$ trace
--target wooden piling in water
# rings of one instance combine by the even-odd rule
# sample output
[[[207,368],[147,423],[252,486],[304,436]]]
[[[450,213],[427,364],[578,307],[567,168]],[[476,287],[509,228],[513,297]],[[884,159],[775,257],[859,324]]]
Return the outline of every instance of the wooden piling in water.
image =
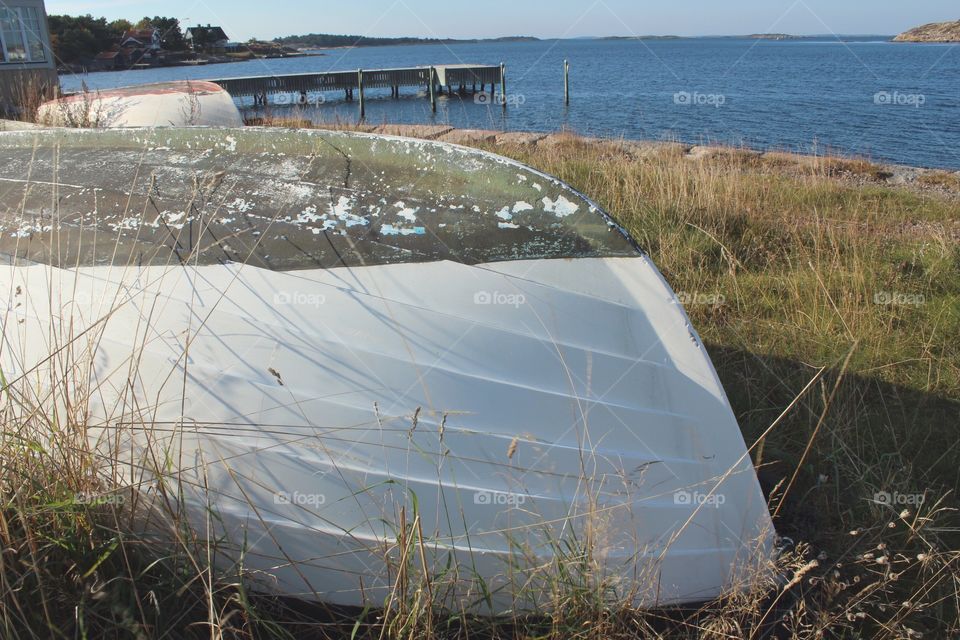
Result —
[[[564,93],[565,105],[569,107],[570,101],[570,93],[569,74],[570,66],[568,60],[564,60]]]
[[[437,109],[436,90],[436,79],[435,77],[436,73],[434,67],[431,66],[429,69],[429,82],[428,80],[429,87],[431,106],[433,112],[436,113]]]
[[[503,109],[506,109],[507,105],[507,92],[506,85],[505,64],[501,62],[500,67],[500,74],[501,96],[501,101]]]
[[[358,72],[358,89],[359,95],[360,117],[361,121],[365,119],[365,111],[364,88],[363,71],[361,68]]]

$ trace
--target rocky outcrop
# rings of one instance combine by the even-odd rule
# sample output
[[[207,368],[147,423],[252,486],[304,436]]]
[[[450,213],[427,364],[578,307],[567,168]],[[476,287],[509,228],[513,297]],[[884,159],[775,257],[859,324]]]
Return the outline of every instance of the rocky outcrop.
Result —
[[[937,42],[941,43],[948,42],[960,42],[960,20],[952,22],[933,23],[921,26],[902,33],[893,39],[897,42]]]

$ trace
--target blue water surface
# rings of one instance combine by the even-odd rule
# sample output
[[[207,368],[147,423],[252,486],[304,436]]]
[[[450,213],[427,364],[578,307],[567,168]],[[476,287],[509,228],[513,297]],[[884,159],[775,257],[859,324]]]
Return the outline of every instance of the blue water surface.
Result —
[[[401,100],[391,100],[389,90],[367,92],[367,122],[434,123],[460,127],[539,131],[567,129],[587,135],[641,139],[673,139],[691,143],[722,143],[807,152],[827,151],[910,165],[960,169],[960,45],[892,43],[878,38],[773,41],[719,38],[679,40],[555,40],[532,42],[423,45],[329,50],[322,56],[191,67],[182,67],[62,76],[65,90],[105,88],[177,79],[208,79],[242,76],[465,63],[507,64],[508,109],[466,96],[442,97],[435,115],[424,92],[405,87]],[[305,115],[318,121],[357,121],[358,104],[344,102],[342,94],[329,93]],[[571,60],[571,106],[563,105],[563,59]],[[276,116],[295,107],[273,106]]]

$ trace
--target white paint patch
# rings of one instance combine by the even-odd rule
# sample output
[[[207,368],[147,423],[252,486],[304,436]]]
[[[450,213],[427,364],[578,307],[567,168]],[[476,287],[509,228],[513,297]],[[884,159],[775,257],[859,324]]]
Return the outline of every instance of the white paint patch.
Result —
[[[122,219],[118,224],[108,224],[114,231],[123,230],[134,230],[139,228],[141,224],[141,219],[138,217],[128,217]]]
[[[339,218],[345,222],[347,227],[360,226],[365,226],[370,224],[369,220],[363,217],[352,214],[347,214]]]
[[[345,196],[341,196],[336,204],[331,204],[331,213],[342,220],[349,214],[353,207],[353,201],[349,198]]]
[[[384,235],[393,236],[401,235],[405,236],[410,235],[425,235],[425,228],[423,227],[403,228],[397,227],[391,224],[385,224],[380,228],[380,233]]]
[[[237,212],[241,213],[245,213],[251,210],[256,204],[248,202],[242,198],[237,198],[231,203],[226,205],[228,210]]]
[[[394,206],[399,209],[398,215],[409,222],[414,222],[417,220],[416,213],[420,210],[407,207],[403,201],[398,201]]]
[[[313,187],[300,183],[295,184],[284,182],[275,181],[267,185],[268,191],[274,191],[278,193],[285,191],[290,200],[303,199],[311,197],[314,193]]]
[[[499,222],[497,226],[501,229],[518,229],[519,225],[514,223],[506,222]]]
[[[533,205],[524,201],[518,201],[514,206],[512,210],[514,214],[534,209]]]
[[[538,191],[538,192],[542,192],[543,187],[539,184],[537,183],[533,183],[532,187]]]
[[[16,238],[25,238],[34,233],[48,232],[52,230],[52,225],[31,225],[27,223],[21,223],[19,229],[11,233],[11,237]]]
[[[510,206],[506,206],[498,212],[495,215],[502,220],[506,220],[507,221],[511,220],[513,216],[510,212]]]
[[[542,201],[546,212],[555,213],[556,216],[562,218],[578,212],[579,206],[568,200],[563,195],[559,195],[555,202],[548,197],[544,197]]]
[[[315,222],[321,220],[321,216],[317,214],[317,208],[314,204],[304,209],[298,216],[295,221],[295,222],[303,224],[304,223]]]

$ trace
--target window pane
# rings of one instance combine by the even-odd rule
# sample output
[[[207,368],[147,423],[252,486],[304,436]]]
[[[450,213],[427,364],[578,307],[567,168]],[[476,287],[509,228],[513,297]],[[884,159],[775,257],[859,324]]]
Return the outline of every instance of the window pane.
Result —
[[[27,58],[26,46],[24,42],[17,13],[11,9],[0,9],[0,38],[2,38],[6,47],[8,61],[25,61]]]
[[[36,8],[33,7],[21,8],[21,13],[27,37],[27,43],[31,62],[41,62],[46,60],[45,50],[41,33],[39,16]]]

